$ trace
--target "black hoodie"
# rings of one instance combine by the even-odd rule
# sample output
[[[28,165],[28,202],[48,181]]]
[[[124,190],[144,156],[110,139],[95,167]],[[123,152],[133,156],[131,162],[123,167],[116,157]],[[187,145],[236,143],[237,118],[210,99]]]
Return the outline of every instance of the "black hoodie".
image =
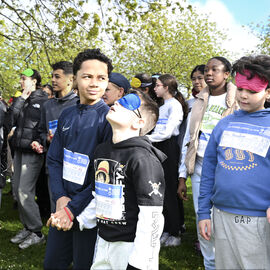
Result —
[[[166,155],[156,148],[155,148],[147,137],[144,136],[140,137],[134,137],[115,144],[111,142],[107,142],[98,146],[95,152],[94,159],[95,176],[96,206],[97,221],[99,230],[99,235],[107,241],[112,242],[120,241],[133,242],[135,238],[139,212],[140,212],[139,206],[147,206],[162,207],[163,203],[165,186],[163,170],[161,163],[166,159]]]

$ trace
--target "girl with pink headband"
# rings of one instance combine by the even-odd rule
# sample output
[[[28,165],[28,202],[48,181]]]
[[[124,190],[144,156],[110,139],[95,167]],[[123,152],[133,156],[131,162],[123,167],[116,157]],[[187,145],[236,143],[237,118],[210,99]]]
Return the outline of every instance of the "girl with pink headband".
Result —
[[[270,187],[269,183],[270,167],[270,109],[264,109],[265,100],[270,98],[269,82],[270,78],[270,56],[264,55],[242,57],[233,66],[233,72],[237,89],[236,97],[241,109],[219,121],[212,133],[205,152],[200,189],[198,217],[200,233],[204,239],[209,240],[212,234],[211,225],[211,218],[213,218],[213,223],[216,269],[270,269]],[[213,208],[213,216],[209,215]]]

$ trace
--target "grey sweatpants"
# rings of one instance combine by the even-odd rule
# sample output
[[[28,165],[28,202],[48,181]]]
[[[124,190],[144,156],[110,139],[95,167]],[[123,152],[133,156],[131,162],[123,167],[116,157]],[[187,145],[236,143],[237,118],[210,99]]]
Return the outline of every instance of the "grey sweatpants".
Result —
[[[40,214],[38,205],[35,201],[35,195],[36,183],[41,169],[43,164],[44,156],[33,153],[24,153],[19,151],[15,151],[14,160],[14,174],[13,178],[14,184],[14,190],[18,203],[18,207],[20,219],[25,228],[35,232],[41,231],[42,226],[42,222]]]
[[[237,269],[254,270],[270,269],[270,225],[267,221],[266,217],[259,217],[240,215],[233,214],[222,211],[214,207],[213,218],[215,237],[215,257],[216,269],[228,269],[233,270]]]

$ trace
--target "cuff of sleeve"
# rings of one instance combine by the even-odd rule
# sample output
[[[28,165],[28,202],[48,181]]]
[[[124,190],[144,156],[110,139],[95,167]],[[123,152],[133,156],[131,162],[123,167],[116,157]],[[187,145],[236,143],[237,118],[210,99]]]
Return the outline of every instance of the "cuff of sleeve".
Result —
[[[179,179],[181,177],[182,178],[186,178],[187,180],[187,176],[188,176],[186,172],[181,171],[180,173],[179,171]]]
[[[211,218],[210,214],[198,214],[198,221],[202,220],[211,219]]]

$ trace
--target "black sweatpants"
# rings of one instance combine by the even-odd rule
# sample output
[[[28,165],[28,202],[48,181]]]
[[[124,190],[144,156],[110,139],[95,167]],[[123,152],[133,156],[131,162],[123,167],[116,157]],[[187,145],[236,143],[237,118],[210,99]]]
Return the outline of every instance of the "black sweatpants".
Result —
[[[174,236],[178,236],[181,227],[184,223],[184,215],[183,202],[179,198],[177,194],[178,182],[178,168],[180,152],[179,146],[177,142],[177,137],[172,137],[162,142],[154,143],[152,144],[167,155],[167,159],[162,163],[165,177],[165,193],[164,200],[163,213],[165,221],[164,228],[164,232],[167,232]]]

